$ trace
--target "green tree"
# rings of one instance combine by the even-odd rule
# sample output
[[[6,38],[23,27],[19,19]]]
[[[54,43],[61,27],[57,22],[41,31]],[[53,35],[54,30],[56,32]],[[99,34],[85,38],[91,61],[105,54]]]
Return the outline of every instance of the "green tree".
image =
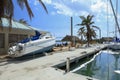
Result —
[[[90,42],[93,38],[97,38],[95,37],[97,36],[95,31],[94,28],[99,29],[99,27],[93,25],[94,23],[92,20],[94,16],[92,15],[88,15],[87,17],[81,16],[80,17],[82,21],[81,24],[77,24],[77,26],[81,26],[85,29],[84,30],[85,35],[84,36],[86,37],[87,41],[87,46],[89,46]],[[82,27],[80,27],[80,28],[81,28]],[[79,30],[80,30],[80,29],[79,28]]]
[[[85,29],[86,28],[82,27],[80,28],[79,28],[78,32],[78,36],[82,37],[81,38],[81,42],[82,40],[81,47],[83,44],[83,38],[84,38],[86,34]]]
[[[28,25],[27,21],[23,19],[20,19],[19,22],[23,24]]]

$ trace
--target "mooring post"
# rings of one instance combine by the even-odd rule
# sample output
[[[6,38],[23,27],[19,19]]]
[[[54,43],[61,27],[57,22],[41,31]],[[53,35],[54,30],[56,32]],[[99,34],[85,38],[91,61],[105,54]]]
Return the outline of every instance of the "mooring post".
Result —
[[[68,56],[66,63],[66,72],[69,72],[70,70],[70,58]]]

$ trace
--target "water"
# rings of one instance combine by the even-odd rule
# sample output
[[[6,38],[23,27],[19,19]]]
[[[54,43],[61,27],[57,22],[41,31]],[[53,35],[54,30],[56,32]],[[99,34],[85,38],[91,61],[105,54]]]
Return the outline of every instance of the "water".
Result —
[[[110,53],[106,51],[107,52],[103,51],[105,52],[102,52],[98,55],[97,55],[93,61],[87,64],[87,65],[76,71],[75,72],[75,73],[84,75],[99,79],[100,80],[120,80],[120,74],[113,72],[116,70],[120,70],[120,63],[119,65],[120,61],[120,56],[119,52],[113,52],[117,54],[111,54],[111,51]],[[76,65],[71,67],[73,68],[72,69],[78,68],[78,64],[80,67],[81,63],[78,63],[76,67]]]

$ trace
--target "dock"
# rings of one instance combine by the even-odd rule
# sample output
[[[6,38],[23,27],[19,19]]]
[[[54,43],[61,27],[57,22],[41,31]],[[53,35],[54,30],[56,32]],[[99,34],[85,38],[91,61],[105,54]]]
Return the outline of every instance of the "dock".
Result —
[[[96,46],[100,46],[98,47],[95,46],[91,47],[79,48],[72,51],[56,52],[55,52],[51,55],[45,56],[38,58],[34,58],[29,60],[15,61],[8,61],[0,62],[0,80],[96,80],[98,79],[94,79],[87,76],[81,75],[76,74],[71,72],[66,73],[66,72],[62,70],[55,67],[56,65],[61,66],[65,65],[67,57],[68,58],[70,58],[70,62],[72,62],[76,60],[92,54],[98,52],[107,46],[107,45],[100,44]]]

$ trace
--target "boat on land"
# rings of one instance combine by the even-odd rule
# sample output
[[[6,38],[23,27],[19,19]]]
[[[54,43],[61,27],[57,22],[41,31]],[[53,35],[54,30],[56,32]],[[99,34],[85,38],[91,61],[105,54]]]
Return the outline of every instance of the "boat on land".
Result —
[[[35,34],[36,32],[35,36],[33,36],[29,38],[27,38],[17,43],[13,46],[10,47],[8,51],[8,55],[11,57],[20,57],[26,55],[31,55],[39,53],[42,53],[52,50],[55,44],[55,37],[54,37],[48,32],[44,33],[46,34],[41,34],[39,31],[35,30]]]

